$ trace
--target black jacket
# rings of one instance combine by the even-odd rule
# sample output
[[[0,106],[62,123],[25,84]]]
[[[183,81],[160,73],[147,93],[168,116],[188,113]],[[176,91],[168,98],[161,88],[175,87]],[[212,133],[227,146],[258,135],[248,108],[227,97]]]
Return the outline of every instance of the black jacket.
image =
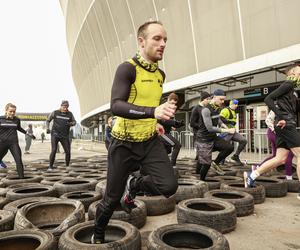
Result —
[[[17,130],[25,134],[26,134],[26,131],[21,127],[21,123],[19,118],[15,117],[11,119],[10,118],[6,118],[6,116],[0,116],[0,142],[5,142],[14,143],[18,142],[18,139]]]

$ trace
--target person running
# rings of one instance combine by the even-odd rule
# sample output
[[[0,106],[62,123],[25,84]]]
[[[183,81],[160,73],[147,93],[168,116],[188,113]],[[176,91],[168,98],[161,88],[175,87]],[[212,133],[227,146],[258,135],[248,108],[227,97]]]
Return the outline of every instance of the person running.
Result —
[[[46,121],[47,133],[48,134],[51,132],[51,148],[50,161],[48,171],[52,171],[54,167],[54,163],[57,150],[58,142],[60,142],[64,150],[65,154],[65,158],[66,166],[69,166],[71,155],[70,150],[70,146],[69,133],[70,127],[76,125],[75,119],[72,113],[68,110],[69,104],[67,100],[62,101],[60,109],[56,110],[51,113]],[[50,123],[53,119],[53,124],[52,129],[50,132]]]
[[[193,143],[196,150],[196,155],[195,160],[197,161],[196,166],[196,173],[199,174],[200,174],[201,165],[198,160],[199,159],[198,154],[195,143],[197,138],[197,132],[199,129],[199,119],[201,115],[201,112],[202,108],[208,105],[210,100],[211,100],[211,96],[208,92],[204,91],[202,91],[200,95],[200,99],[199,103],[195,106],[193,108],[191,113],[190,122],[190,126],[193,130],[193,135],[194,133],[193,139]]]
[[[244,172],[245,187],[255,187],[255,180],[261,175],[285,163],[290,150],[291,150],[294,155],[297,159],[297,173],[300,178],[300,133],[298,133],[296,129],[297,107],[297,95],[295,88],[300,86],[300,64],[295,64],[286,69],[287,80],[280,85],[277,89],[272,92],[265,98],[265,102],[270,109],[275,113],[275,125],[274,129],[277,137],[276,139],[277,151],[275,157],[265,162],[257,169],[251,172]],[[297,198],[300,199],[300,193],[298,193]]]
[[[275,113],[272,111],[270,111],[266,118],[265,122],[268,127],[267,132],[267,137],[271,144],[272,151],[272,155],[263,160],[259,165],[252,165],[252,170],[256,170],[258,168],[265,162],[271,159],[276,156],[276,149],[277,151],[276,142],[276,135],[274,131],[274,129]],[[292,161],[294,156],[292,152],[290,151],[287,158],[285,165],[285,169],[286,177],[287,180],[291,180],[293,179],[292,174]]]
[[[200,179],[204,181],[210,166],[219,174],[224,175],[224,171],[217,165],[233,152],[233,145],[221,138],[217,136],[217,133],[227,133],[231,134],[235,133],[235,128],[229,128],[222,122],[220,118],[219,111],[221,106],[224,102],[225,98],[225,94],[223,90],[218,89],[214,91],[213,97],[210,103],[206,106],[199,106],[199,112],[201,112],[199,115],[197,135],[195,144],[196,144],[198,159],[197,170],[200,174]],[[214,161],[212,161],[212,151],[219,151],[218,155]]]
[[[237,118],[236,114],[236,110],[238,106],[238,100],[234,99],[232,100],[231,100],[228,107],[222,109],[220,113],[220,117],[224,124],[229,128],[235,128],[237,121],[236,123]],[[247,143],[247,139],[237,132],[236,132],[232,134],[225,133],[220,135],[222,137],[227,141],[233,141],[238,142],[238,147],[236,151],[232,157],[231,158],[232,160],[241,165],[242,165],[242,163],[239,156],[242,151],[245,147]]]
[[[174,168],[176,165],[177,157],[178,157],[181,147],[181,143],[175,138],[170,134],[171,130],[176,130],[176,128],[180,128],[180,127],[184,126],[184,121],[178,121],[174,119],[169,119],[171,120],[159,120],[158,122],[162,125],[163,125],[165,131],[164,135],[163,135],[159,137],[160,139],[163,143],[169,155],[171,152],[171,164]],[[176,106],[178,101],[178,97],[175,93],[171,93],[168,97],[168,102],[173,102]]]
[[[28,133],[21,127],[21,123],[19,118],[15,116],[16,112],[16,107],[13,103],[8,103],[5,107],[5,115],[0,117],[0,163],[9,150],[11,153],[15,161],[17,171],[19,178],[24,178],[24,169],[21,155],[22,155],[18,140],[17,130],[24,134]],[[33,135],[29,135],[34,139],[36,138]]]
[[[32,143],[33,133],[32,124],[29,124],[28,127],[27,131],[26,129],[25,140],[26,144],[25,146],[25,150],[24,154],[30,154],[30,152],[29,151]]]
[[[157,123],[157,119],[162,119],[167,120],[174,116],[176,108],[175,104],[170,102],[166,102],[160,105],[160,101],[162,94],[162,86],[165,78],[165,74],[158,66],[158,61],[162,59],[166,44],[167,39],[167,35],[162,23],[155,21],[151,21],[145,23],[138,28],[137,35],[139,50],[135,56],[127,61],[121,64],[117,69],[113,83],[111,95],[111,110],[113,114],[117,116],[112,132],[111,143],[108,152],[108,166],[106,190],[103,198],[97,207],[96,214],[94,232],[90,241],[95,244],[102,244],[105,240],[105,229],[113,212],[120,202],[123,209],[129,214],[134,206],[134,200],[135,196],[138,191],[169,197],[175,193],[178,185],[169,159],[163,145],[158,138],[157,133],[164,133],[163,126]],[[142,175],[133,176],[129,174],[139,169]]]

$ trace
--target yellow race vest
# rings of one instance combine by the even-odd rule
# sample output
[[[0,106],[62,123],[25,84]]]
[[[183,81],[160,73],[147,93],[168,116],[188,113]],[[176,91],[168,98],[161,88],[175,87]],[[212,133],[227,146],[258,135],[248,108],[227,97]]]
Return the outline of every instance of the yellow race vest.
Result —
[[[130,94],[127,102],[134,104],[138,106],[153,107],[159,106],[162,92],[163,77],[161,73],[158,69],[154,72],[150,72],[146,70],[137,64],[131,59],[128,61],[135,66],[136,72],[136,77],[135,81],[131,86]],[[152,118],[140,119],[130,119],[119,117],[118,116],[112,130],[112,136],[117,139],[132,142],[140,142],[145,141],[152,137],[156,133],[156,129],[157,119]]]

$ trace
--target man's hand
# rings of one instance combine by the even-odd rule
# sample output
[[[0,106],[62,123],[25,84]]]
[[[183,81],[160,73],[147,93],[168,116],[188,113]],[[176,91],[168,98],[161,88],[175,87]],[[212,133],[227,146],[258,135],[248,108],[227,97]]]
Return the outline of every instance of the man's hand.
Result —
[[[154,115],[156,119],[159,119],[168,120],[174,116],[176,109],[176,105],[173,103],[166,102],[155,108]]]
[[[234,134],[236,132],[235,128],[228,128],[226,129],[222,129],[222,133],[223,133],[226,132],[224,133]]]
[[[50,129],[47,129],[46,132],[48,134],[50,134]]]
[[[37,138],[33,135],[29,136],[34,140]]]
[[[158,135],[161,135],[165,133],[164,127],[160,124],[158,122],[156,125],[156,131]]]
[[[280,127],[282,130],[286,125],[286,121],[285,120],[282,120],[278,121],[278,122],[276,126]]]

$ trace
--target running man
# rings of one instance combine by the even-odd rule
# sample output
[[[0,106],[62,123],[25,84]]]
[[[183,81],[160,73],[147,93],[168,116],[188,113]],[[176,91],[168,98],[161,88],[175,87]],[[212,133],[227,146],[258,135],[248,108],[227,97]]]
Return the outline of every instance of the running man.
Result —
[[[95,244],[100,244],[104,242],[105,238],[105,229],[113,212],[120,202],[124,210],[129,213],[133,207],[135,195],[139,191],[150,193],[154,195],[162,195],[169,197],[175,193],[178,185],[169,159],[163,145],[158,138],[157,133],[164,133],[163,126],[157,123],[157,119],[162,119],[167,120],[174,116],[176,108],[175,104],[167,102],[159,105],[162,94],[162,86],[165,78],[165,74],[158,66],[158,61],[162,59],[166,44],[167,38],[166,32],[162,24],[157,21],[151,21],[145,23],[139,27],[137,35],[139,50],[135,56],[119,66],[116,72],[112,88],[111,97],[111,109],[113,114],[117,116],[115,123],[112,130],[112,136],[110,146],[108,152],[108,163],[107,184],[104,196],[97,208],[95,222],[95,227],[91,242]],[[139,169],[143,175],[133,177],[131,173]]]
[[[70,150],[70,146],[69,133],[70,127],[76,125],[75,119],[72,113],[68,110],[69,104],[67,100],[62,101],[60,109],[52,112],[49,116],[46,122],[47,130],[48,135],[50,132],[50,123],[53,119],[53,124],[51,132],[51,146],[50,162],[49,166],[48,171],[52,171],[54,167],[54,163],[57,150],[58,142],[60,142],[64,150],[65,154],[65,158],[66,166],[69,166],[71,155]]]
[[[171,130],[176,130],[176,128],[180,128],[180,127],[184,126],[184,121],[178,121],[174,119],[171,119],[167,120],[159,120],[158,122],[162,125],[163,125],[165,131],[164,135],[163,135],[159,137],[160,139],[163,143],[166,149],[168,154],[171,153],[171,164],[174,168],[176,165],[177,157],[178,157],[181,147],[181,143],[175,138],[170,134]],[[178,97],[175,93],[171,93],[168,97],[168,102],[173,102],[176,106],[178,101]]]
[[[217,133],[227,133],[231,134],[235,133],[235,128],[229,128],[222,122],[220,118],[219,111],[221,106],[224,102],[225,98],[225,94],[223,90],[218,89],[214,91],[213,97],[210,103],[206,106],[200,106],[199,111],[201,111],[201,116],[199,113],[198,127],[195,144],[196,146],[198,158],[197,170],[200,174],[200,179],[204,181],[210,167],[214,168],[214,171],[221,175],[225,174],[223,170],[219,167],[219,163],[232,153],[234,148],[229,142],[217,136]],[[219,151],[218,155],[214,161],[212,161],[212,151]]]
[[[24,154],[30,154],[30,152],[29,151],[32,143],[32,139],[33,133],[32,124],[30,124],[29,123],[28,128],[26,131],[25,140],[26,144],[25,146],[25,150]]]
[[[15,161],[18,174],[19,178],[24,178],[24,169],[21,154],[21,150],[19,145],[18,140],[17,130],[26,135],[26,131],[21,127],[20,119],[15,116],[16,112],[16,107],[13,103],[8,103],[5,108],[5,115],[0,117],[0,163],[9,149]],[[36,138],[32,135],[29,135],[34,139]]]
[[[300,178],[300,135],[296,129],[297,105],[297,95],[295,88],[300,86],[300,64],[295,64],[286,69],[287,80],[265,98],[265,102],[270,109],[275,113],[275,127],[277,150],[275,157],[265,162],[257,169],[251,172],[244,172],[245,187],[255,187],[255,180],[261,175],[285,163],[289,154],[290,149],[297,159],[297,173]],[[300,192],[296,198],[300,199]]]
[[[222,109],[220,113],[220,117],[224,124],[229,128],[235,128],[237,121],[236,123],[237,118],[236,114],[236,110],[238,106],[238,100],[234,99],[232,100],[231,100],[228,107]],[[234,154],[231,158],[232,160],[241,165],[242,165],[242,163],[239,157],[240,154],[245,147],[247,143],[247,139],[237,132],[236,132],[232,134],[225,133],[220,135],[227,141],[233,141],[238,142],[238,147],[235,153]]]

